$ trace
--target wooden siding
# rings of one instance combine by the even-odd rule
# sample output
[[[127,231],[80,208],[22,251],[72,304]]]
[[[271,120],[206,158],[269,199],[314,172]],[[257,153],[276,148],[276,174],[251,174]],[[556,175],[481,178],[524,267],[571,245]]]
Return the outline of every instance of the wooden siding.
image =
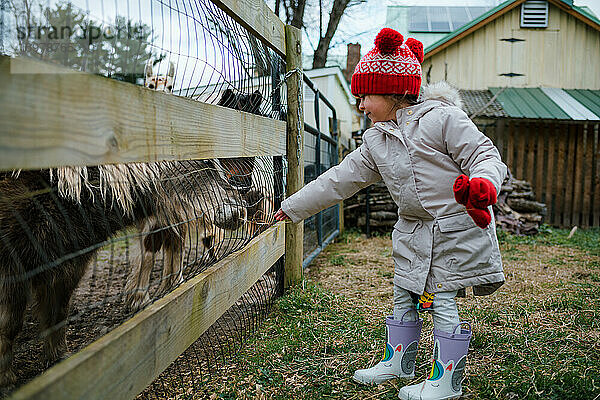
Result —
[[[520,120],[498,119],[495,124],[480,127],[494,142],[501,154],[503,160],[507,165],[515,178],[529,181],[533,186],[537,201],[545,203],[548,209],[544,222],[555,226],[567,228],[574,226],[585,227],[600,227],[600,156],[599,133],[600,123],[584,123],[529,120]]]
[[[597,69],[600,59],[600,32],[550,3],[548,28],[520,28],[520,6],[519,6],[424,61],[423,66],[424,75],[431,69],[430,82],[445,80],[462,89],[486,89],[490,87],[536,87],[541,86],[550,87],[600,89],[600,74]],[[509,78],[499,74],[512,72],[525,75]],[[524,39],[524,41],[510,42],[499,40],[511,38]]]

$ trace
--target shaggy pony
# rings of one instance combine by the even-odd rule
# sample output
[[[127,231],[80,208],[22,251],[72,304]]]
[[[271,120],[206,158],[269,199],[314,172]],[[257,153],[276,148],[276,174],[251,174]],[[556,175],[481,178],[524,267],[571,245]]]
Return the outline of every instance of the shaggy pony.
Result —
[[[162,288],[181,281],[184,243],[190,224],[197,227],[203,244],[215,237],[215,229],[237,230],[246,218],[244,203],[239,196],[219,175],[210,161],[177,161],[110,165],[90,167],[65,167],[49,170],[0,173],[0,387],[16,382],[16,377],[11,368],[14,340],[22,328],[25,309],[32,292],[44,339],[44,351],[47,362],[52,362],[62,357],[66,349],[65,334],[70,299],[92,259],[106,241],[124,228],[136,227],[142,231],[141,239],[142,253],[126,286],[131,295],[130,300],[139,305],[148,300],[146,281],[139,271],[151,271],[148,259],[154,260],[154,254],[162,249],[165,254]]]

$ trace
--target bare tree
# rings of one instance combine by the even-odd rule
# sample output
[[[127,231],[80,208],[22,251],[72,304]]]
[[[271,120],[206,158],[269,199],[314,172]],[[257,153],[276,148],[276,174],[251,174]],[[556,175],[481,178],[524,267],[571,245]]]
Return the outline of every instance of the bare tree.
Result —
[[[343,15],[349,7],[366,2],[364,0],[334,0],[327,28],[324,35],[320,35],[319,42],[313,56],[313,68],[321,68],[325,66],[327,60],[327,56],[333,36],[334,36]]]
[[[337,30],[342,17],[349,7],[367,2],[364,0],[333,0],[326,29],[323,34],[323,20],[325,8],[322,0],[318,0],[319,24],[319,41],[314,53],[312,68],[320,68],[325,66],[327,59],[327,55],[331,45],[332,40]],[[275,0],[275,12],[279,16],[280,7],[284,6],[286,23],[290,24],[298,28],[306,28],[304,22],[304,18],[307,5],[307,0]]]
[[[280,0],[275,0],[275,7],[274,11],[277,16],[280,17],[280,4],[281,4]]]
[[[286,22],[289,24],[298,28],[304,28],[304,17],[306,6],[306,0],[276,0],[276,3],[282,2],[286,13]]]

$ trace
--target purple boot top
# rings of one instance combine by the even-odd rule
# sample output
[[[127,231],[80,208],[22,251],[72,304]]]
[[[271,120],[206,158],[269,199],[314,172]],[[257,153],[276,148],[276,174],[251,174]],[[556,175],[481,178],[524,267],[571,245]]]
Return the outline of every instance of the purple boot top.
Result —
[[[394,320],[392,315],[385,318],[388,336],[388,343],[392,344],[395,348],[399,344],[406,346],[415,341],[418,341],[420,337],[423,319],[419,319],[415,321],[410,321]]]
[[[472,336],[471,326],[467,323],[461,322],[455,328],[453,333],[449,333],[439,330],[434,330],[434,341],[439,342],[439,359],[446,365],[450,360],[454,360],[454,362],[458,362],[460,358],[467,355],[470,340]],[[468,326],[468,329],[462,329],[463,324]],[[455,332],[460,328],[460,333]]]

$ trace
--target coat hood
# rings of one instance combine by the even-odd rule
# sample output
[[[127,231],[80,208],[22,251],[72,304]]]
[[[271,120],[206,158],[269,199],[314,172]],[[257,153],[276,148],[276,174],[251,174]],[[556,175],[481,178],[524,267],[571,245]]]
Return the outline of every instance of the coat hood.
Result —
[[[444,81],[440,81],[435,83],[422,86],[420,93],[419,102],[415,105],[399,109],[396,115],[398,124],[407,113],[411,115],[410,119],[419,119],[431,111],[441,106],[455,106],[463,110],[463,102],[457,89]],[[385,122],[376,122],[373,127],[396,136],[398,135],[395,129],[398,126],[396,122],[390,121]]]
[[[437,100],[459,108],[463,109],[463,102],[457,89],[444,81],[440,81],[435,83],[429,84],[422,86],[420,100],[424,102],[428,100]]]

